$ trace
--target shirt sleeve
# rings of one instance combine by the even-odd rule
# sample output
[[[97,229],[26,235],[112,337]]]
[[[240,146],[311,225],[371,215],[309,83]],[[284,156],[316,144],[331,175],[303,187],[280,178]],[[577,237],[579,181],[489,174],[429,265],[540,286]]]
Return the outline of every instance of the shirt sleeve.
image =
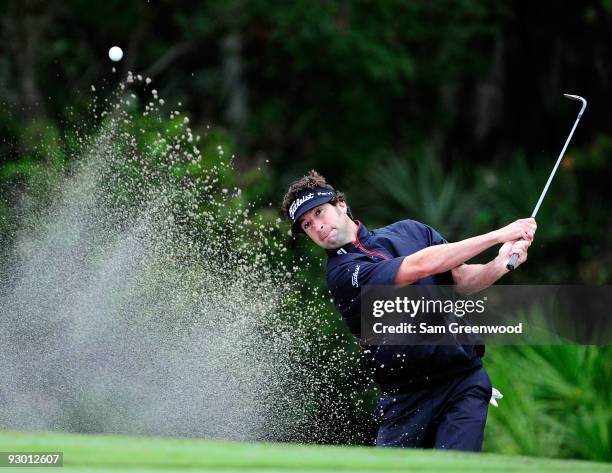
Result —
[[[448,242],[439,232],[430,226],[414,220],[404,220],[397,223],[401,226],[401,232],[406,236],[421,242],[424,248],[426,247],[443,244],[447,244]],[[447,271],[447,272],[434,275],[433,278],[437,284],[448,285],[454,285],[454,279],[452,275],[452,271]]]
[[[396,275],[404,257],[399,257],[377,262],[373,262],[365,260],[355,260],[339,265],[328,274],[328,285],[338,311],[345,317],[352,316],[360,317],[360,298],[361,288],[366,285],[385,285],[394,286]]]
[[[398,230],[405,236],[421,243],[425,247],[448,243],[448,241],[436,230],[430,226],[414,220],[404,220],[394,224],[399,226]]]
[[[441,234],[431,227],[427,225],[423,224],[429,242],[429,246],[443,244],[449,243],[448,242],[445,238],[441,236]]]

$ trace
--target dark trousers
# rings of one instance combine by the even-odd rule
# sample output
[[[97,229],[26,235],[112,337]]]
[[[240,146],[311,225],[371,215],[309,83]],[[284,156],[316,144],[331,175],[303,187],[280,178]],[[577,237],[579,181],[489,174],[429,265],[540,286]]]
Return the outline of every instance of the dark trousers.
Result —
[[[492,388],[491,382],[483,367],[477,370],[434,385],[414,389],[401,394],[385,395],[379,400],[375,413],[381,423],[377,438],[376,445],[380,447],[398,447],[450,449],[468,451],[480,451],[482,447],[483,435]]]

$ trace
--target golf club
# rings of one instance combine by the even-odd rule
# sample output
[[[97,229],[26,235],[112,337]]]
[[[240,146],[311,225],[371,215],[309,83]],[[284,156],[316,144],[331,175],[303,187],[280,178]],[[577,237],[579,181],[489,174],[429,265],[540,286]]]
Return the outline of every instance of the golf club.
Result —
[[[535,218],[552,180],[563,157],[567,147],[580,120],[587,105],[587,101],[583,97],[569,94],[564,94],[564,96],[572,100],[580,101],[582,105],[581,109],[565,143],[554,167],[532,213],[531,218]],[[518,254],[514,253],[511,257],[506,266],[508,270],[514,270],[518,259]]]

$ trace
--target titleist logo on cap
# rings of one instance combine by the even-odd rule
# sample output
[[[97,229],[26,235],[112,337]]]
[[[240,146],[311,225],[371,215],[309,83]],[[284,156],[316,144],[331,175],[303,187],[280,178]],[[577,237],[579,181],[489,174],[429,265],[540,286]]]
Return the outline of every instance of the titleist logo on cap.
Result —
[[[310,193],[308,194],[295,200],[291,205],[289,209],[289,214],[292,220],[294,218],[295,213],[299,207],[300,206],[304,203],[310,200],[314,197],[314,193]]]

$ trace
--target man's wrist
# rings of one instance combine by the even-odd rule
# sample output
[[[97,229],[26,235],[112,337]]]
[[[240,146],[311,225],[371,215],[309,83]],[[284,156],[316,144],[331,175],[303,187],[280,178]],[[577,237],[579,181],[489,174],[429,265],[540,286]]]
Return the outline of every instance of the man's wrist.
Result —
[[[489,238],[491,242],[491,246],[495,244],[504,243],[501,240],[498,230],[494,230],[486,234],[488,238]]]
[[[493,261],[494,265],[499,276],[500,277],[509,272],[506,265],[507,263],[507,259],[505,259],[498,255]]]

